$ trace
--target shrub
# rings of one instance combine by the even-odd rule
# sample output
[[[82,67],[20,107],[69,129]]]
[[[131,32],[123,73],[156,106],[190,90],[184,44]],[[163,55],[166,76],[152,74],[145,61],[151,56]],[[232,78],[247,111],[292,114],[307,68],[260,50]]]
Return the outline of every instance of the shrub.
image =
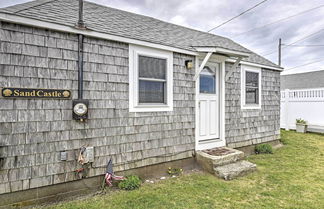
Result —
[[[258,154],[271,154],[273,153],[273,149],[271,145],[269,144],[258,144],[260,145],[256,145],[255,149],[255,153]]]
[[[184,171],[180,168],[175,168],[169,167],[167,173],[171,176],[175,176],[173,175],[177,176],[182,174],[183,172]]]
[[[119,188],[122,189],[127,190],[131,190],[138,189],[140,186],[142,182],[141,181],[139,177],[134,175],[132,175],[127,177],[126,178],[126,179],[121,181],[118,185]]]
[[[307,123],[308,122],[300,118],[298,119],[296,119],[296,124],[299,124],[306,125]]]

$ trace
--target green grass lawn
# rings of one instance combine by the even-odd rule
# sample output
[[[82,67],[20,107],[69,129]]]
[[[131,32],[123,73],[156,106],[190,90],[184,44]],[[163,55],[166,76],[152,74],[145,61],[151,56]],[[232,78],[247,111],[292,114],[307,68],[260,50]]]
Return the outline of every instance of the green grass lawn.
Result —
[[[246,208],[250,209],[257,208],[314,208],[319,209],[324,208],[324,135],[316,134],[301,134],[293,132],[282,131],[282,141],[286,146],[274,151],[274,154],[249,156],[248,160],[257,164],[258,171],[241,178],[231,181],[225,181],[208,174],[196,173],[166,180],[155,184],[144,184],[140,189],[133,191],[120,191],[76,201],[66,202],[53,206],[48,207],[51,208],[116,208],[120,209],[141,208],[187,208]]]

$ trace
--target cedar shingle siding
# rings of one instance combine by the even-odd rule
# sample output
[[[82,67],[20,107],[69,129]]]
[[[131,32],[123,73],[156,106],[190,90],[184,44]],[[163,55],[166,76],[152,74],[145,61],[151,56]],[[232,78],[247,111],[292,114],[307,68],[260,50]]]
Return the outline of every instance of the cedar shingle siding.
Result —
[[[239,147],[276,140],[280,138],[280,72],[266,69],[262,69],[261,76],[261,90],[262,88],[261,96],[262,96],[261,100],[262,108],[253,110],[241,109],[241,82],[240,65],[234,72],[225,85],[226,88],[225,93],[226,119],[225,117],[226,141],[229,147]],[[226,64],[226,71],[232,67],[232,64]]]
[[[170,112],[140,113],[129,113],[128,104],[128,44],[96,39],[85,38],[84,51],[84,98],[90,100],[89,120],[85,123],[75,122],[72,118],[72,101],[56,99],[8,99],[0,98],[0,122],[1,156],[5,157],[4,165],[0,170],[0,193],[5,193],[75,180],[76,176],[74,171],[81,166],[76,161],[79,148],[84,145],[95,146],[95,160],[88,176],[103,175],[107,161],[111,157],[115,165],[115,171],[191,157],[194,150],[195,84],[193,80],[194,70],[187,70],[184,65],[186,59],[195,59],[186,55],[174,53],[174,110]],[[72,90],[73,99],[77,98],[77,36],[68,34],[10,24],[2,22],[0,26],[0,87],[10,86],[14,87],[68,89]],[[67,151],[68,161],[60,161],[60,151]]]

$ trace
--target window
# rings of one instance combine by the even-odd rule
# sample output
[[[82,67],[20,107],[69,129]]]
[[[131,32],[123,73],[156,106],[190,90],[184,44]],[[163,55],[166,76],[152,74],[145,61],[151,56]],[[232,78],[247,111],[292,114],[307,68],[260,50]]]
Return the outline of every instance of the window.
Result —
[[[130,111],[133,112],[167,111],[172,111],[173,107],[172,77],[173,71],[172,52],[170,52],[131,45],[129,51],[130,55],[129,60],[130,71],[129,88],[130,95],[129,96],[130,101],[129,102]]]
[[[248,104],[259,104],[259,73],[246,71],[245,74],[245,94],[246,92],[245,99],[245,103]]]
[[[205,67],[200,74],[200,83],[199,81],[200,89],[200,93],[213,94],[215,94],[216,90],[216,83],[215,74],[209,67]]]
[[[165,104],[166,102],[165,98],[166,80],[167,60],[158,58],[150,57],[139,55],[138,59],[139,79],[139,104],[152,103],[161,103]]]
[[[241,97],[242,103],[242,108],[245,109],[257,109],[261,108],[261,69],[259,68],[248,66],[242,66],[242,77],[241,81],[242,85],[241,87],[242,91]]]

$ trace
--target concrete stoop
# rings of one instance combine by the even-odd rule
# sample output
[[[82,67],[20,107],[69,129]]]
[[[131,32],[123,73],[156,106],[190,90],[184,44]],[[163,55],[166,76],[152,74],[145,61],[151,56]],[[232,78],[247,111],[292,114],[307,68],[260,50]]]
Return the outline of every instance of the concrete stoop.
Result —
[[[256,164],[255,164],[244,160],[233,163],[227,164],[228,165],[219,166],[214,168],[215,174],[217,176],[226,180],[231,180],[237,177],[243,176],[256,170]]]
[[[237,177],[243,176],[256,170],[256,165],[250,162],[244,160],[244,152],[234,149],[226,147],[216,148],[212,149],[197,151],[196,156],[197,161],[203,169],[217,176],[226,180],[231,180]]]

